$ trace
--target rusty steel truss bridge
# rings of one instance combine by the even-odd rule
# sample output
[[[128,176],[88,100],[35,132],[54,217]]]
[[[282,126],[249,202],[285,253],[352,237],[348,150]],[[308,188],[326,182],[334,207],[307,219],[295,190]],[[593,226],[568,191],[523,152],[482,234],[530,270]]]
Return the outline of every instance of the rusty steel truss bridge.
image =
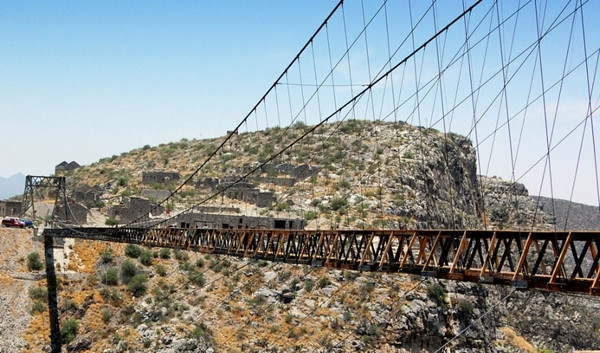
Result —
[[[407,273],[439,278],[493,284],[513,285],[520,289],[538,289],[596,295],[600,295],[600,232],[531,232],[509,231],[453,230],[329,230],[311,231],[231,229],[165,228],[152,229],[131,228],[73,228],[69,229],[46,229],[43,236],[55,238],[73,238],[135,244],[152,247],[162,247],[278,262],[364,271],[380,271],[392,273]]]

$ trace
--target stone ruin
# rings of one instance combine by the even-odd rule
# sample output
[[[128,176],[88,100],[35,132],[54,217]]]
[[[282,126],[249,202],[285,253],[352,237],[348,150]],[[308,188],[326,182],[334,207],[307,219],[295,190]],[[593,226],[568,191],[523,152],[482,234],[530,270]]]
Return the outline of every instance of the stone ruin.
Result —
[[[174,225],[177,227],[187,228],[191,227],[200,228],[242,229],[275,229],[298,230],[303,229],[305,225],[305,220],[301,218],[290,219],[286,218],[260,217],[255,216],[235,215],[204,213],[186,213],[173,219]]]
[[[22,209],[22,203],[21,201],[9,200],[3,200],[1,201],[0,202],[0,216],[3,217],[19,217]]]
[[[76,202],[71,201],[67,203],[67,209],[65,214],[64,204],[56,204],[55,207],[54,213],[59,220],[64,221],[71,224],[82,225],[87,223],[87,215],[89,210],[84,206]]]
[[[64,173],[64,172],[73,170],[81,167],[76,161],[72,161],[68,163],[64,161],[55,166],[55,175],[58,175]]]
[[[134,221],[142,215],[148,216],[151,213],[153,217],[161,214],[166,210],[161,206],[155,208],[156,205],[149,200],[141,197],[127,197],[129,198],[124,198],[122,202],[109,208],[108,213],[108,217],[116,220],[121,224],[129,223]]]
[[[74,191],[73,196],[77,202],[89,201],[98,202],[101,198],[104,192],[104,190],[101,186],[97,185],[93,187],[86,184],[81,186],[76,190]]]
[[[224,193],[225,196],[231,199],[242,201],[261,207],[267,207],[276,201],[276,197],[274,193],[270,191],[263,191],[248,182],[238,182],[243,176],[249,174],[259,166],[255,164],[246,163],[235,171],[240,175],[233,175],[225,177],[221,180],[217,178],[206,178],[196,183],[196,189],[207,189],[214,190],[227,188]],[[304,164],[297,166],[287,163],[277,165],[273,164],[266,164],[258,170],[262,173],[282,175],[290,175],[285,177],[275,176],[258,176],[253,179],[256,183],[269,184],[285,187],[292,187],[296,181],[317,175],[320,169]]]
[[[171,181],[176,181],[181,178],[180,173],[176,172],[150,171],[152,172],[142,172],[142,184],[150,185],[153,184],[159,184],[163,185],[168,183]]]

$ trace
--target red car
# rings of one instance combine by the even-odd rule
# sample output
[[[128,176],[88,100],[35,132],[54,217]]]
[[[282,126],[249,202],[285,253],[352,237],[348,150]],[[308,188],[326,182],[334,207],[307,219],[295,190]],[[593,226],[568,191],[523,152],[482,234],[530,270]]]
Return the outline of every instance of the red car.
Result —
[[[2,225],[6,227],[16,227],[23,228],[26,226],[25,222],[24,222],[18,218],[12,217],[5,217],[2,221]]]

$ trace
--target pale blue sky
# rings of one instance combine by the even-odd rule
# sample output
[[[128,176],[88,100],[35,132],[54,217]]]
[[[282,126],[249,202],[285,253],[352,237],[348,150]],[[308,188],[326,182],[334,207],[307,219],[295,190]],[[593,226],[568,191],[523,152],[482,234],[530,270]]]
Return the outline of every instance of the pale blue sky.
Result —
[[[235,127],[257,102],[335,6],[337,0],[279,1],[108,1],[50,2],[0,0],[0,120],[2,124],[1,150],[19,161],[0,164],[0,176],[8,177],[16,173],[50,175],[58,162],[75,160],[83,165],[143,146],[188,139],[216,137]],[[600,143],[594,144],[587,114],[589,82],[592,109],[600,109],[599,73],[600,27],[596,17],[600,10],[600,1],[486,1],[393,73],[399,101],[406,102],[396,112],[400,120],[470,136],[478,151],[478,172],[523,182],[532,193],[569,199],[574,183],[573,200],[598,205],[598,163]],[[365,56],[360,37],[352,50],[352,72],[346,71],[345,61],[334,69],[340,106],[370,80],[369,61],[374,73],[388,68],[387,35],[392,49],[399,48],[392,61],[399,61],[463,11],[462,1],[438,0],[429,12],[430,1],[388,0],[385,19],[380,11],[368,32],[370,52]],[[345,1],[350,42],[380,5],[381,1]],[[314,41],[315,60],[308,51],[300,60],[305,79],[311,77],[311,59],[328,69],[325,37],[321,36]],[[322,103],[327,116],[335,105],[324,95],[307,105],[308,124],[319,122]],[[343,54],[345,47],[341,16],[335,16],[328,28],[332,35],[331,48]],[[373,89],[381,108],[390,103],[389,87]],[[471,31],[469,65],[463,48],[466,26]],[[418,84],[421,110],[415,113],[412,92]],[[411,39],[409,11],[416,24],[422,12],[424,17]],[[297,93],[291,98],[301,107],[299,86],[280,86]],[[478,136],[471,132],[473,109],[478,115]],[[544,162],[549,146],[552,150],[552,174]],[[537,25],[541,32],[549,31],[536,51]],[[464,99],[444,121],[440,119],[453,104]],[[470,98],[471,86],[481,85],[475,101]],[[357,111],[373,112],[365,98]],[[290,70],[290,83],[298,82],[297,67]],[[393,115],[367,116],[357,118],[393,119]],[[329,83],[320,66],[317,80]],[[511,62],[503,73],[501,57]],[[501,96],[504,73],[508,92]],[[498,20],[505,24],[500,31],[493,30]],[[597,112],[593,115],[597,130],[600,123]],[[344,83],[358,85],[353,93]],[[587,69],[581,59],[590,56]],[[512,118],[510,129],[501,126]],[[467,7],[476,0],[464,0]],[[549,92],[536,100],[544,89]],[[367,9],[361,17],[361,4]],[[582,145],[582,158],[576,157]]]
[[[0,118],[3,130],[0,147],[4,154],[15,156],[18,162],[0,164],[0,176],[7,177],[16,173],[49,175],[58,162],[75,160],[81,164],[89,164],[101,158],[143,146],[188,139],[220,136],[236,125],[262,95],[335,5],[335,1],[263,1],[129,1],[117,2],[95,1],[60,2],[22,1],[0,1]]]

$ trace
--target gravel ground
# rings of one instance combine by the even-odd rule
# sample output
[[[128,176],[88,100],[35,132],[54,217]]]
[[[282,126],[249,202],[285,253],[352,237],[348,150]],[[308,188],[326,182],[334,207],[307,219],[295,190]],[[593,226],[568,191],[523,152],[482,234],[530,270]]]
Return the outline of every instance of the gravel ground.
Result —
[[[33,274],[27,273],[26,262],[27,255],[35,250],[43,257],[43,244],[32,241],[32,230],[0,228],[0,284],[0,353],[22,352],[27,350],[27,344],[22,336],[29,324],[30,320],[29,310],[31,304],[27,294],[30,287],[37,285],[37,281],[23,278],[34,278]]]

